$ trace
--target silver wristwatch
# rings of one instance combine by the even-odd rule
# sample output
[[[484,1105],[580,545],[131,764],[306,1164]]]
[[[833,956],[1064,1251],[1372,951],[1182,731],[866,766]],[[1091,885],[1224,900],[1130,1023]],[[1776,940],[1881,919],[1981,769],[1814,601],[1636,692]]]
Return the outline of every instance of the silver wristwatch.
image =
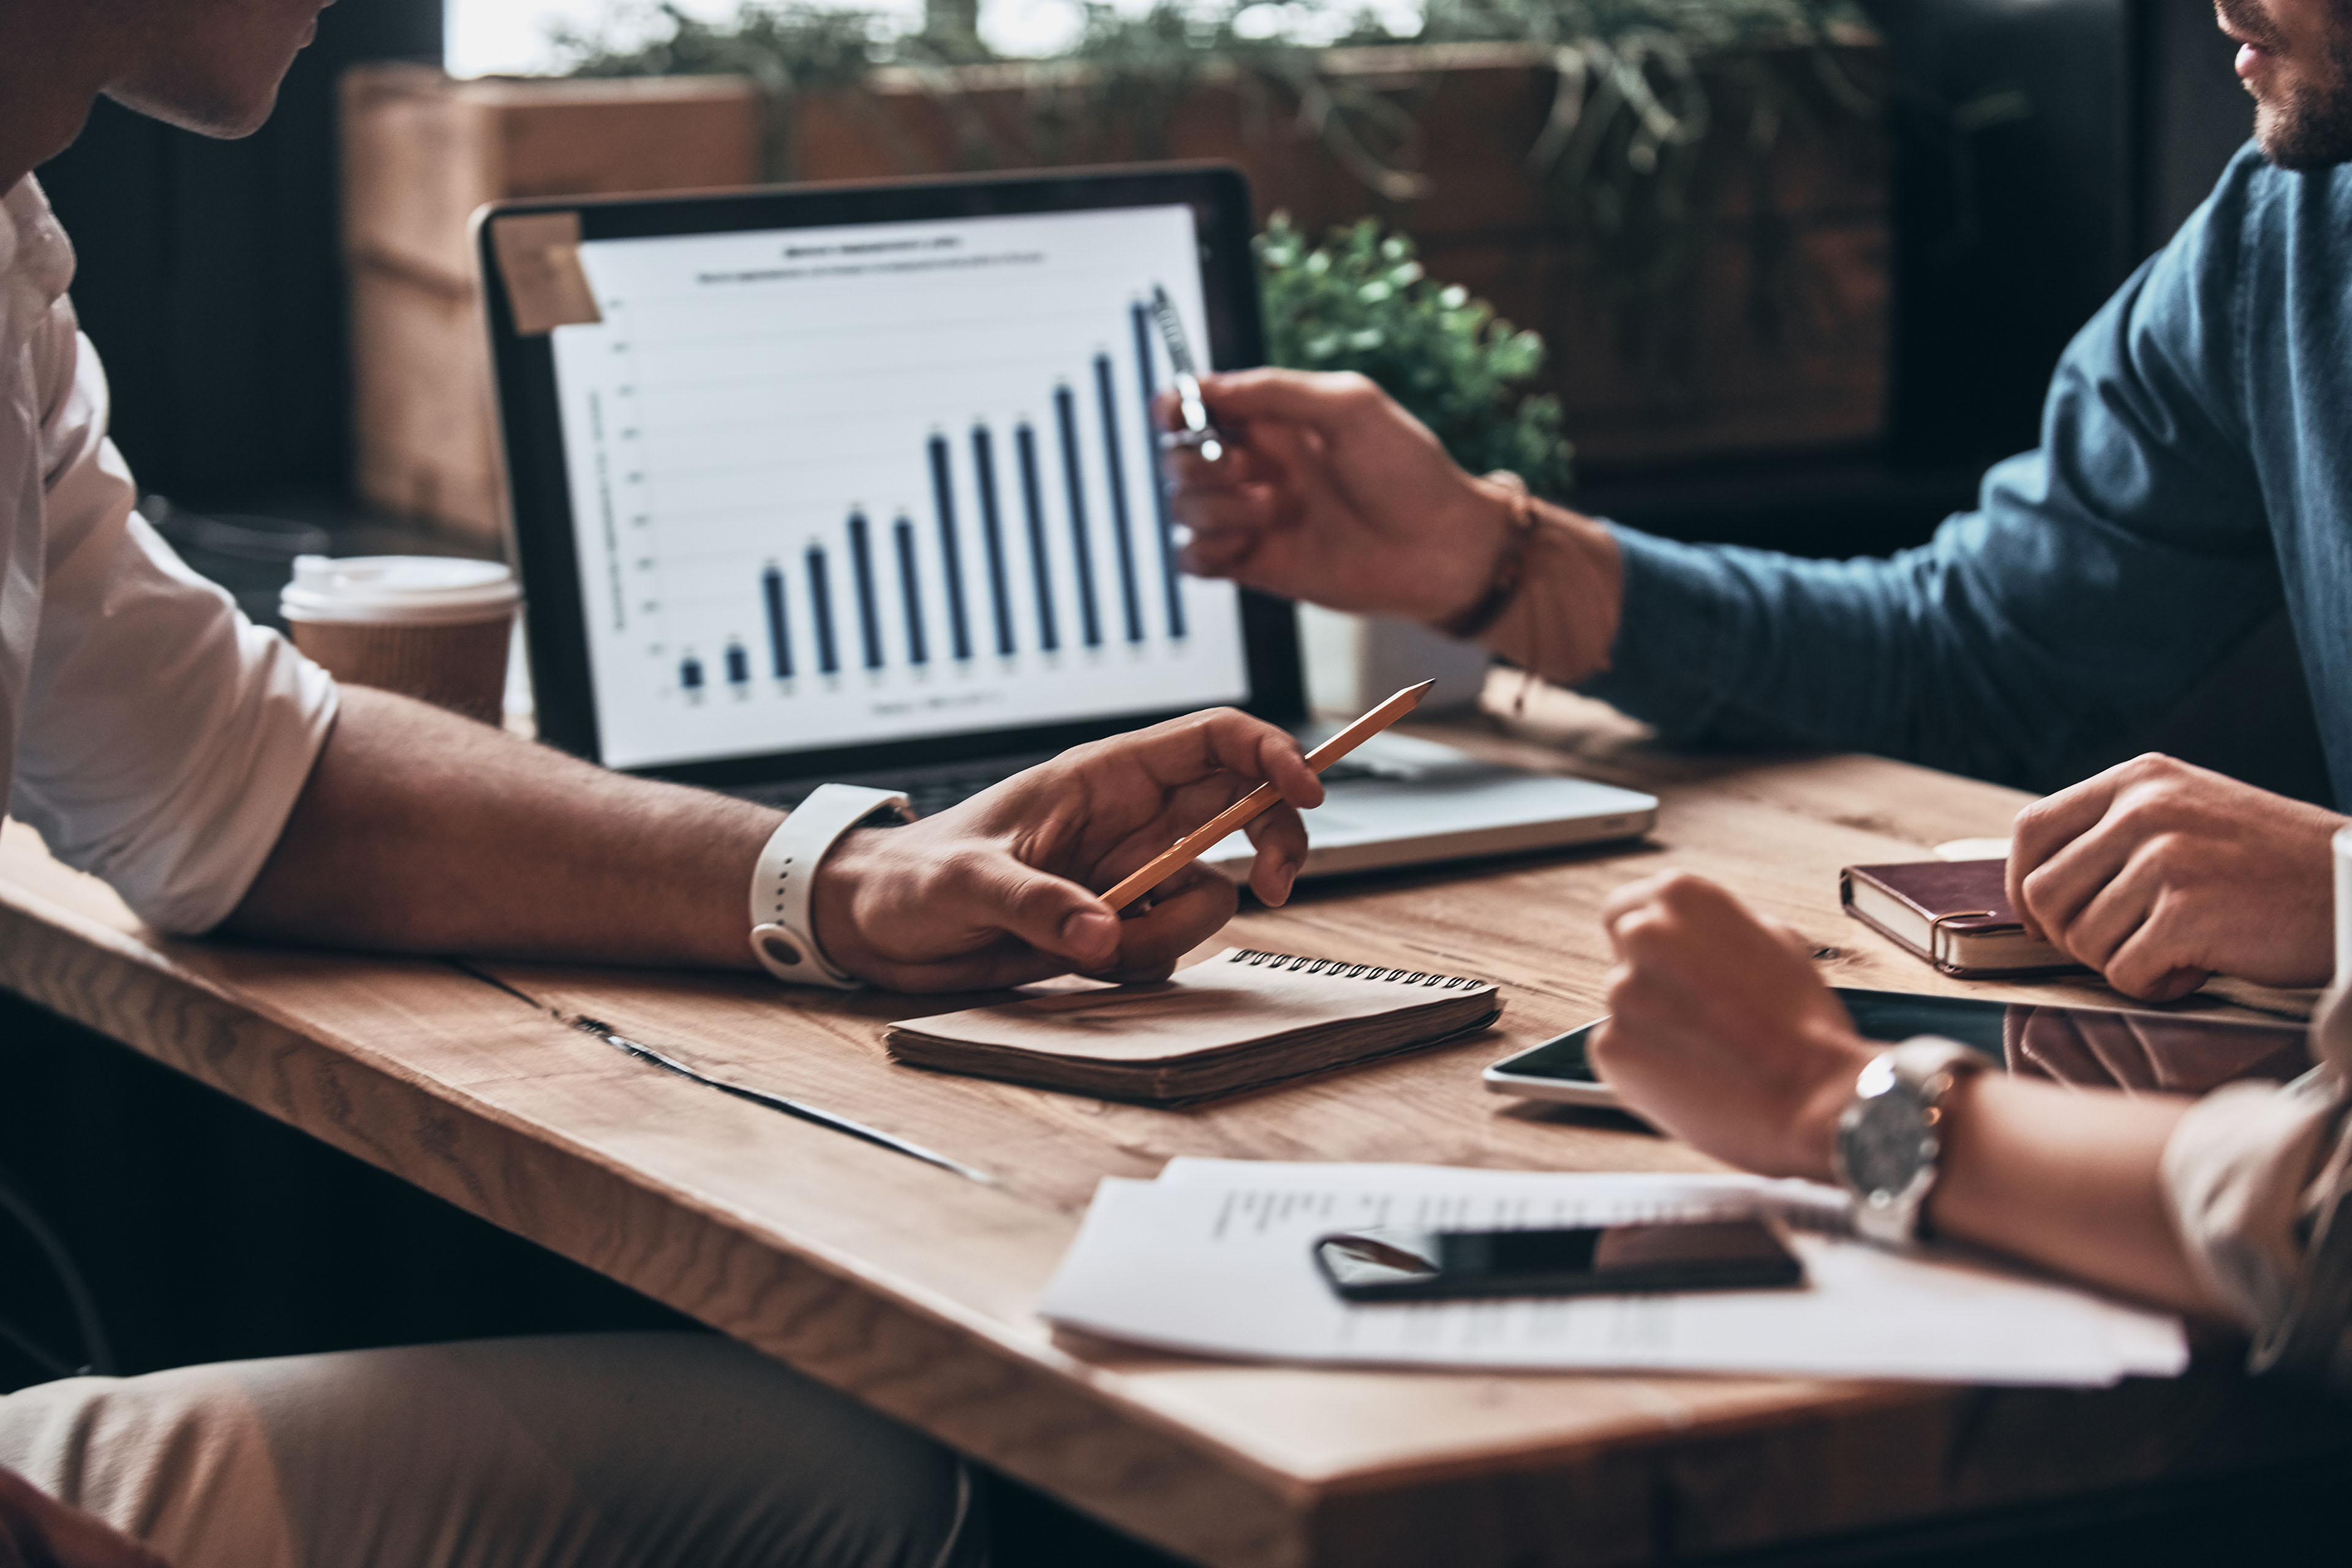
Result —
[[[1853,1098],[1840,1117],[1832,1155],[1837,1175],[1853,1197],[1855,1229],[1864,1238],[1884,1246],[1906,1248],[1922,1238],[1921,1213],[1938,1174],[1943,1100],[1958,1079],[1989,1065],[1980,1054],[1948,1040],[1921,1037],[1874,1056],[1858,1075]]]

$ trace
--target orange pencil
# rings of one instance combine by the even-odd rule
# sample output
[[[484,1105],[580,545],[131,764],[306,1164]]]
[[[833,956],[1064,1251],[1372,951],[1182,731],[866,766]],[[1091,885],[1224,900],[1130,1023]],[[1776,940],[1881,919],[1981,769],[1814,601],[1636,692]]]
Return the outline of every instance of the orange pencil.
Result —
[[[1121,910],[1269,808],[1282,797],[1273,784],[1260,785],[1100,896],[1114,910]],[[1306,755],[1307,765],[1318,773],[1414,709],[1434,680],[1400,690]]]

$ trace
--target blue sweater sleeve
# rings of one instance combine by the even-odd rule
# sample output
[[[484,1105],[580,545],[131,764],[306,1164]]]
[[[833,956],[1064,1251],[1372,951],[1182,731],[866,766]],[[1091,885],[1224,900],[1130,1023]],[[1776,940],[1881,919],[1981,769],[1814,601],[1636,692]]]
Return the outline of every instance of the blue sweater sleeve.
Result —
[[[2237,256],[2260,163],[2249,152],[2167,249],[2149,260],[2076,336],[2058,366],[2044,409],[2042,448],[1997,465],[1984,479],[1978,510],[1948,519],[1930,542],[1885,559],[1817,562],[1748,549],[1676,544],[1620,528],[1626,595],[1610,669],[1584,687],[1681,742],[1795,743],[1875,752],[2007,782],[2047,785],[2062,758],[2158,712],[2281,604],[2279,575],[2244,425]]]

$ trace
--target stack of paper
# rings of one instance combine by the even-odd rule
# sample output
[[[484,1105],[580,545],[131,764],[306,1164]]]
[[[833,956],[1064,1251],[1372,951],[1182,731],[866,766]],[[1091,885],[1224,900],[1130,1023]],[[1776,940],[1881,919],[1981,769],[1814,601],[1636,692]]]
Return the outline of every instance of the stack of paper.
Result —
[[[1410,1165],[1288,1163],[1176,1159],[1155,1183],[1106,1178],[1039,1310],[1055,1323],[1132,1343],[1226,1357],[1338,1363],[1553,1370],[1643,1369],[2076,1385],[2109,1384],[2127,1375],[2176,1376],[2188,1362],[2180,1321],[1966,1256],[1896,1256],[1844,1235],[1843,1194],[1819,1184],[1742,1176],[1512,1173]],[[1458,1229],[1572,1226],[1761,1213],[1783,1216],[1808,1273],[1802,1289],[1395,1304],[1347,1303],[1334,1294],[1313,1265],[1310,1245],[1326,1233],[1383,1225]]]

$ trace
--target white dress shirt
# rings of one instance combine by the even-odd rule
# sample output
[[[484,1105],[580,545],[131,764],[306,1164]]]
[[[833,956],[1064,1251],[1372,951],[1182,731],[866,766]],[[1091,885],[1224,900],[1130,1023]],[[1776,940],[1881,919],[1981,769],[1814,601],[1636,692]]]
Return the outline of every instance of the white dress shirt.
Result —
[[[2340,987],[2325,1001],[2310,1037],[2316,1067],[2286,1087],[2248,1082],[2223,1086],[2200,1099],[2174,1131],[2163,1153],[2167,1196],[2189,1260],[2219,1300],[2229,1304],[2254,1335],[2250,1367],[2321,1382],[2352,1394],[2352,993]]]
[[[276,634],[250,624],[225,592],[192,573],[136,511],[129,471],[106,434],[108,398],[102,371],[65,297],[75,258],[37,183],[27,175],[0,198],[0,788],[9,788],[9,813],[37,828],[58,858],[106,879],[143,919],[165,931],[202,931],[225,918],[245,894],[278,836],[335,717],[333,681]]]

